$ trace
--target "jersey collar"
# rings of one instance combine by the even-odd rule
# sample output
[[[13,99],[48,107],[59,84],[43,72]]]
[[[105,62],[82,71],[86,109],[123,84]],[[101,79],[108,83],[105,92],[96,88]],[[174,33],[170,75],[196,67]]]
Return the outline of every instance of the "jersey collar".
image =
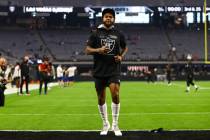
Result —
[[[103,24],[102,24],[98,26],[99,29],[103,29],[101,28],[106,29],[105,25]],[[108,28],[109,30],[114,28],[114,25],[113,25]]]

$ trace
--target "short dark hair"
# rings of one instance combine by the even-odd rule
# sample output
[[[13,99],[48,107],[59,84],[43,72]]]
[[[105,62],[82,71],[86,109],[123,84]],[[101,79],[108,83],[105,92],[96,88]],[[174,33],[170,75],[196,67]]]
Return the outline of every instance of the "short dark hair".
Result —
[[[106,13],[108,13],[112,14],[115,19],[115,11],[114,10],[110,8],[107,8],[103,10],[102,13],[102,19]]]
[[[49,61],[49,58],[45,55],[44,55],[42,60],[45,61]]]

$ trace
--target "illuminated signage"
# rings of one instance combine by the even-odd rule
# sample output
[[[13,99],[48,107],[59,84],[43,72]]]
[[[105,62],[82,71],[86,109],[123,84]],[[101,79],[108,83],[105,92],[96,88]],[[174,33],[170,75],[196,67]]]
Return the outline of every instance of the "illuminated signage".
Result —
[[[198,11],[196,12],[202,11],[202,8],[200,7],[184,7],[184,11],[187,12]]]
[[[68,13],[73,12],[73,7],[51,7],[45,6],[47,7],[24,7],[24,12],[47,12],[60,13],[60,12],[64,13]]]
[[[182,10],[182,8],[180,7],[167,7],[167,11],[172,12],[181,12]]]
[[[158,7],[158,11],[161,12],[165,12],[165,8],[163,7]]]
[[[172,12],[199,12],[203,11],[203,7],[194,7],[190,6],[182,7],[175,6],[177,7],[158,7],[158,11],[161,12],[167,12],[165,11]],[[210,7],[208,7],[206,9],[208,13],[210,11]]]
[[[107,8],[111,8],[112,9],[116,11],[114,12],[139,12],[144,13],[146,11],[147,7],[143,6],[117,6],[115,7],[102,7],[102,11]]]

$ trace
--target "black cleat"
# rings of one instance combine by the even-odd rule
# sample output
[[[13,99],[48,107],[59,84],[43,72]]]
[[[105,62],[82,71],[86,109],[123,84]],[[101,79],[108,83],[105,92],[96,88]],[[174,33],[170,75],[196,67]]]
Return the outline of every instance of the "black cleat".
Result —
[[[198,91],[198,87],[196,87],[195,90],[196,93]]]

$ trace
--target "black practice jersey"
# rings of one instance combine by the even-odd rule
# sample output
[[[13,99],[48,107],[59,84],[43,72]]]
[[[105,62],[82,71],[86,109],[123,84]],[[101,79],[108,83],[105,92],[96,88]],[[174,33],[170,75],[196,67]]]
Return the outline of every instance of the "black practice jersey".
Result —
[[[166,70],[167,76],[170,76],[171,74],[171,68],[167,67]]]
[[[187,78],[193,78],[194,76],[194,69],[192,64],[186,64],[185,67],[186,74]]]
[[[20,66],[21,72],[21,76],[29,76],[29,64],[26,62],[22,62]]]
[[[99,48],[103,46],[107,46],[110,50],[106,55],[99,54],[97,53],[93,54],[94,58],[94,69],[93,76],[96,77],[103,77],[116,76],[120,75],[120,62],[115,62],[115,60],[114,56],[119,55],[120,55],[121,49],[126,47],[126,43],[125,38],[118,30],[113,27],[112,29],[108,30],[106,30],[102,25],[102,27],[97,29],[95,33],[94,31],[90,36],[87,42],[87,46],[89,46],[93,48]]]

